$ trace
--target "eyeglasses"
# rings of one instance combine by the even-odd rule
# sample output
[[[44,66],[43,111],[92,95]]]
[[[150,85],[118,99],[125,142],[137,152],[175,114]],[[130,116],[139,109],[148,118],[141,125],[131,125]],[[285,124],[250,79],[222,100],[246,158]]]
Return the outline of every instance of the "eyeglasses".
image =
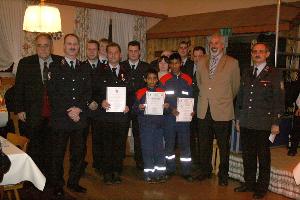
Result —
[[[266,50],[252,50],[251,52],[254,54],[259,54],[266,53],[268,51]]]

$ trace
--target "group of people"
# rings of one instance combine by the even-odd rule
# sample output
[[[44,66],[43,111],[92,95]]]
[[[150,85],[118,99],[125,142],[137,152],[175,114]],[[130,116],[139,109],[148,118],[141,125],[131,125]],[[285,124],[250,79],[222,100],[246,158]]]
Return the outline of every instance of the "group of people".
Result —
[[[179,148],[180,173],[184,179],[190,182],[196,179],[200,181],[210,178],[212,171],[211,163],[213,139],[216,138],[220,153],[220,163],[218,177],[220,186],[228,186],[231,121],[236,119],[236,128],[241,134],[245,183],[234,190],[238,192],[252,191],[255,199],[263,198],[267,192],[270,176],[270,164],[269,133],[278,134],[280,118],[284,108],[283,98],[284,90],[281,80],[281,75],[273,67],[268,65],[266,61],[270,54],[268,47],[264,42],[253,45],[251,52],[253,66],[249,65],[241,77],[238,61],[224,53],[224,38],[219,34],[212,34],[209,43],[209,56],[203,47],[198,46],[193,49],[191,59],[189,57],[189,45],[185,41],[179,43],[178,52],[163,51],[162,56],[149,64],[140,60],[140,45],[138,41],[128,42],[128,60],[121,62],[122,55],[120,46],[105,39],[88,41],[86,45],[87,60],[82,62],[77,59],[80,39],[74,34],[67,34],[64,38],[64,57],[52,54],[52,40],[50,35],[42,33],[37,36],[35,41],[37,54],[21,59],[18,66],[15,87],[15,108],[20,120],[25,123],[30,142],[28,152],[47,178],[47,183],[54,188],[55,199],[63,198],[64,172],[63,161],[68,141],[70,140],[70,166],[67,188],[75,192],[85,193],[87,189],[78,184],[87,163],[85,159],[88,132],[92,133],[93,166],[97,172],[103,174],[103,182],[108,185],[122,183],[121,177],[126,150],[126,142],[129,128],[131,124],[134,141],[134,158],[138,169],[142,169],[146,183],[165,182],[176,173],[176,147]],[[107,87],[126,87],[126,105],[123,112],[107,112],[111,106],[107,98]],[[163,115],[146,115],[146,92],[164,92]],[[191,113],[192,122],[177,122],[175,117],[179,115],[177,104],[178,98],[194,98],[194,109]],[[192,162],[198,167],[197,174],[192,176]],[[257,156],[259,164],[259,176],[256,180]]]

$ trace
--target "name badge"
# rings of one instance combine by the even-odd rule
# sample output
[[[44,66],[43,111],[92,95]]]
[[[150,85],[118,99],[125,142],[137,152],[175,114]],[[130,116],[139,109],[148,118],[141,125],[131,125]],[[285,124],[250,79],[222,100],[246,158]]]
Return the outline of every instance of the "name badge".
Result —
[[[174,93],[174,91],[165,91],[165,94],[169,95],[173,95]]]

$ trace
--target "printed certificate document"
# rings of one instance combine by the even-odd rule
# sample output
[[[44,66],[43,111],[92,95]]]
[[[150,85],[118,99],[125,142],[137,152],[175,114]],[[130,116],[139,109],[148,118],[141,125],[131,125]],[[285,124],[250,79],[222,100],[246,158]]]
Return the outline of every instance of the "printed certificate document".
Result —
[[[126,87],[107,87],[106,99],[107,101],[110,105],[110,108],[105,112],[122,112],[125,110],[126,102]]]
[[[147,115],[163,115],[163,106],[165,97],[165,93],[163,92],[146,92],[146,99],[145,104],[146,102],[145,113]]]
[[[176,117],[176,121],[179,122],[190,122],[192,119],[191,113],[193,112],[194,102],[194,98],[177,98],[177,110],[179,113],[178,117],[177,115]]]

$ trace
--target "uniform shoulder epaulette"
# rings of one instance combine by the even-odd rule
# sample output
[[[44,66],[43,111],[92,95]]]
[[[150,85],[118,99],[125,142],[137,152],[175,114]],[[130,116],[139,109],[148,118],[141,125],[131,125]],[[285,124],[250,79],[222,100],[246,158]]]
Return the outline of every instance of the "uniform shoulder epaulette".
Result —
[[[139,89],[136,93],[136,98],[139,100],[144,96],[147,91],[147,90],[146,86],[145,88]]]
[[[186,81],[188,84],[188,85],[192,85],[192,79],[188,74],[182,73],[181,75],[182,79]]]
[[[161,88],[156,88],[156,92],[163,92],[165,91]]]
[[[172,76],[169,72],[168,74],[166,74],[160,78],[160,82],[164,85],[166,82],[172,78]]]

